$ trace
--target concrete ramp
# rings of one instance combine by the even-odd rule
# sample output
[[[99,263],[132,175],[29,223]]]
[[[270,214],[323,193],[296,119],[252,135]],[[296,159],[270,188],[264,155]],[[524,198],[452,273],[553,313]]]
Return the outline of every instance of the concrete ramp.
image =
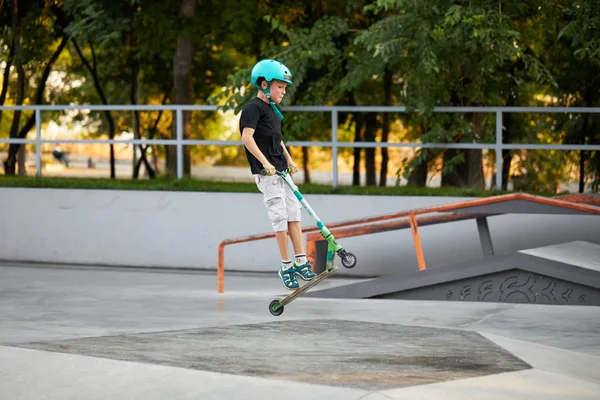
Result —
[[[600,305],[600,244],[587,241],[577,241],[553,246],[530,249],[507,255],[496,256],[428,270],[383,277],[358,283],[320,290],[315,290],[305,296],[324,298],[362,298],[431,300],[516,303],[530,303],[560,305]]]

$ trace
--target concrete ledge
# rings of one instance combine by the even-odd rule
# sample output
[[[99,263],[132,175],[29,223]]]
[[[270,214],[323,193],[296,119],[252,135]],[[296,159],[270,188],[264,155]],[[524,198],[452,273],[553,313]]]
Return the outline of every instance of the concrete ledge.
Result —
[[[51,189],[0,188],[0,259],[56,263],[211,269],[216,269],[218,245],[222,240],[272,231],[259,193],[226,193]],[[489,218],[489,226],[496,253],[501,254],[529,248],[575,240],[598,240],[600,236],[598,220],[589,216],[549,215],[504,215]],[[405,230],[342,239],[343,246],[358,256],[359,264],[352,270],[340,270],[339,275],[377,276],[418,270],[411,231]],[[461,201],[465,198],[445,197],[346,196],[342,195],[306,195],[307,200],[326,224]],[[428,269],[482,257],[476,221],[462,221],[419,229]],[[225,251],[225,271],[275,271],[281,259],[273,239],[228,246]],[[312,227],[314,222],[303,212],[303,226]]]

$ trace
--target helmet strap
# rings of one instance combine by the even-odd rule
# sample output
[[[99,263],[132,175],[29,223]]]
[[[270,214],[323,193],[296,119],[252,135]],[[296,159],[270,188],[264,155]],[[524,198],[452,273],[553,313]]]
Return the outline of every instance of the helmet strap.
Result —
[[[272,100],[270,94],[270,81],[267,81],[267,88],[268,89],[264,90],[261,88],[259,88],[265,95],[274,111],[278,117],[283,121],[284,117],[280,110],[276,107],[275,103]]]
[[[284,117],[283,115],[272,100],[269,99],[271,105],[277,116],[282,120],[284,119]]]

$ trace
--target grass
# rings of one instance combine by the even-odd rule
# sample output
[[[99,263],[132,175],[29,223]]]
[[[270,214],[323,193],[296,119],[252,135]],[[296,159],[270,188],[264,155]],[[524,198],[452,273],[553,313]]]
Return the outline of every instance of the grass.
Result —
[[[46,177],[39,179],[34,177],[0,176],[0,187],[41,188],[79,189],[128,190],[164,191],[258,193],[255,183],[195,180],[190,178],[179,180],[162,177],[153,180],[111,179],[89,178],[70,178]],[[428,188],[403,186],[399,187],[360,186],[339,186],[335,188],[329,185],[297,183],[302,194],[372,195],[397,196],[436,196],[459,197],[484,197],[510,193],[510,191],[483,190],[454,187]],[[547,197],[556,196],[555,193],[528,192],[528,193]]]

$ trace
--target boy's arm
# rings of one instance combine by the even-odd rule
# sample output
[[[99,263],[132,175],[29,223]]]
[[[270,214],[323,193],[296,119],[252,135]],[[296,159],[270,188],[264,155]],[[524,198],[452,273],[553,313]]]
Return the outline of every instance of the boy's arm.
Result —
[[[244,145],[258,160],[268,172],[268,175],[273,175],[275,172],[275,168],[267,159],[258,147],[253,136],[255,131],[256,130],[248,127],[244,127],[242,134],[242,141]]]
[[[298,171],[298,167],[294,161],[292,160],[291,156],[288,151],[283,141],[281,141],[281,145],[283,149],[284,155],[289,166],[292,170],[291,171],[292,174],[297,172]]]

